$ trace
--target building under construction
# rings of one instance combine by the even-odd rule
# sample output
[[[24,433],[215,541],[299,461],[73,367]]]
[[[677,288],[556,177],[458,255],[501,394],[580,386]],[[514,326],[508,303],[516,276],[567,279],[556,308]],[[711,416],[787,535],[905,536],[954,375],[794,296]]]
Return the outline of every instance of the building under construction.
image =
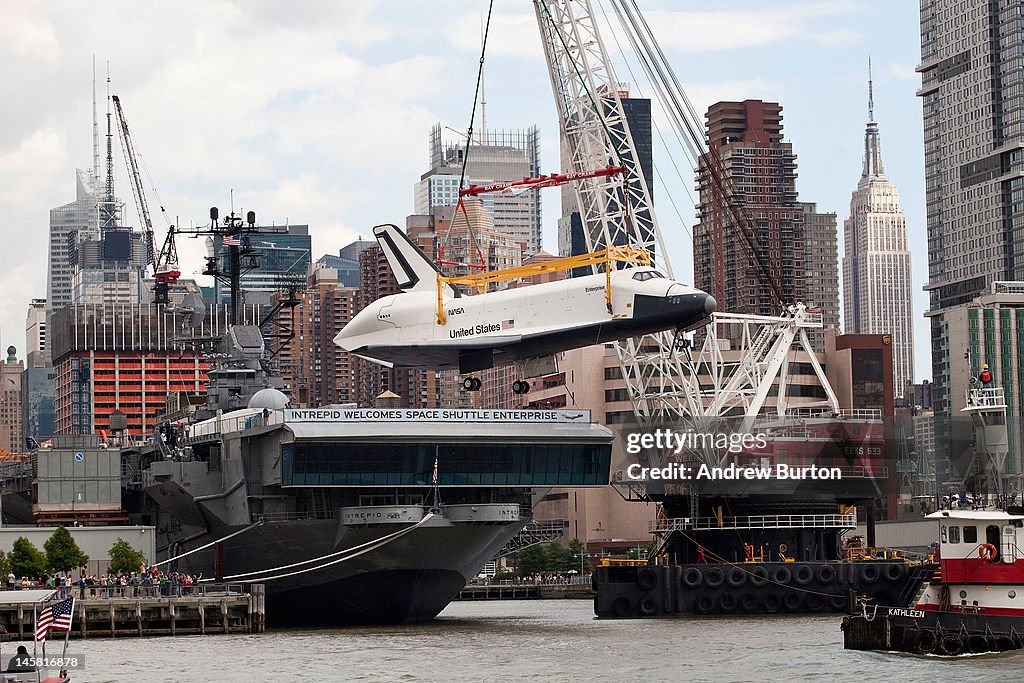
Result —
[[[54,314],[51,336],[55,376],[56,430],[58,434],[92,434],[107,430],[123,430],[126,436],[144,436],[153,432],[157,418],[164,410],[168,394],[177,392],[200,393],[205,391],[209,363],[200,350],[203,342],[222,337],[229,330],[228,306],[215,306],[206,311],[150,305],[70,305]],[[247,320],[258,320],[258,310],[245,308],[242,317]],[[125,416],[124,425],[111,424],[111,416],[117,411]]]

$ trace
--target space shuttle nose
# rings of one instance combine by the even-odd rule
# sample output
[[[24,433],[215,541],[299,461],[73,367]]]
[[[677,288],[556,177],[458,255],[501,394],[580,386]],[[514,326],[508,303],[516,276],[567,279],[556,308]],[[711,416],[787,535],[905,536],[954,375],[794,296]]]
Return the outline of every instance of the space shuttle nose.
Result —
[[[706,295],[704,303],[704,309],[707,314],[711,314],[715,312],[717,308],[717,302],[714,297],[710,295]]]

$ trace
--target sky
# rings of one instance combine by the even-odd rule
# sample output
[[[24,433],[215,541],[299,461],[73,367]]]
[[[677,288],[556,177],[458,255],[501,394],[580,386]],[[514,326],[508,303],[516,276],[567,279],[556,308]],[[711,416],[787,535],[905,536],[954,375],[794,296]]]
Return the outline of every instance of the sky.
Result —
[[[75,169],[93,166],[92,64],[97,61],[101,133],[105,133],[105,77],[109,64],[110,92],[119,96],[141,163],[159,245],[170,223],[182,226],[207,224],[210,206],[257,213],[259,224],[309,224],[315,258],[338,249],[382,223],[402,224],[413,211],[413,185],[429,168],[427,136],[434,122],[462,131],[469,126],[487,0],[250,0],[39,2],[6,1],[0,26],[0,94],[0,230],[0,349],[13,344],[24,357],[24,320],[30,299],[45,297],[49,210],[75,199]],[[639,4],[697,113],[719,100],[765,99],[783,104],[784,134],[797,153],[799,198],[837,215],[840,231],[862,168],[869,55],[873,64],[875,118],[879,125],[885,171],[899,191],[908,222],[913,264],[916,380],[930,376],[924,285],[927,281],[921,104],[916,94],[920,52],[918,2],[871,0],[647,0]],[[533,7],[529,0],[495,0],[484,71],[488,129],[540,128],[542,172],[558,171],[557,117]],[[657,214],[677,279],[692,280],[693,176],[672,140],[670,125],[655,113],[655,165],[664,181],[655,184]],[[634,97],[653,94],[631,56],[618,52],[626,43],[614,19],[598,21],[619,81],[631,82]],[[542,192],[545,249],[557,253],[558,190]],[[178,239],[183,276],[199,276],[204,250],[199,240]],[[126,203],[125,224],[139,225],[124,164],[118,152],[115,161],[116,192]],[[612,12],[607,0],[591,0],[597,13]]]

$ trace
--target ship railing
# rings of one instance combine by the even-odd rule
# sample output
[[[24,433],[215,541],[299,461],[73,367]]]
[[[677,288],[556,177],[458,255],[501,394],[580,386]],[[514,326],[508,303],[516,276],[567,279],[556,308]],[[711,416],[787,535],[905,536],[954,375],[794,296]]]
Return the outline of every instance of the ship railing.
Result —
[[[75,597],[84,601],[97,600],[127,599],[156,597],[165,598],[198,597],[215,597],[237,595],[244,595],[248,593],[248,584],[240,583],[196,583],[191,585],[169,584],[160,584],[142,585],[95,585],[82,588],[76,585],[57,589],[60,597]]]
[[[290,511],[255,513],[251,515],[252,524],[260,521],[267,522],[279,522],[309,520],[320,519],[337,519],[338,511],[333,509],[332,510],[302,511]]]
[[[720,519],[716,517],[673,518],[651,522],[649,528],[651,533],[660,534],[678,531],[713,530],[759,529],[808,528],[857,528],[856,514],[812,514],[808,515],[769,515],[733,517]]]

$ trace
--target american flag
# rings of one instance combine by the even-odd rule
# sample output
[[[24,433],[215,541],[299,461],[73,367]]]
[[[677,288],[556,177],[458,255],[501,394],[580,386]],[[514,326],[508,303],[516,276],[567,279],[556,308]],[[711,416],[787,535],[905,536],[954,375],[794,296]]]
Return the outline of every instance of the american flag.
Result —
[[[433,484],[437,486],[438,480],[438,460],[436,457],[435,460],[433,470]]]
[[[223,246],[240,246],[240,239],[239,235],[235,234],[236,235],[225,235],[223,238]]]
[[[75,599],[72,597],[46,607],[40,613],[36,624],[35,637],[36,641],[44,641],[49,630],[64,631],[70,631],[72,622]]]
[[[506,320],[502,321],[501,325],[502,329],[506,329],[513,328],[515,323],[514,319],[509,319],[511,320]]]

